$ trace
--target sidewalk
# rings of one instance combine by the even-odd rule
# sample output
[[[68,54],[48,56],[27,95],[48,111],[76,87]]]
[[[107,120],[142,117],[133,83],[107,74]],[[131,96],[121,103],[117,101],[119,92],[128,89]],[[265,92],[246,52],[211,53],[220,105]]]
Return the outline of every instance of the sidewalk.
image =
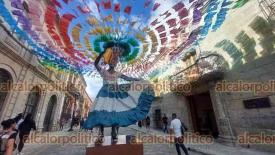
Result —
[[[265,152],[261,152],[257,150],[243,148],[238,146],[236,147],[232,147],[224,145],[220,143],[214,141],[214,143],[212,144],[197,145],[193,144],[187,144],[186,147],[187,147],[191,150],[197,152],[210,155],[274,155],[274,153]],[[148,132],[144,127],[140,129],[137,125],[132,125],[128,127],[130,128],[140,132],[146,133],[151,135],[166,136],[168,135],[159,130],[152,129]]]

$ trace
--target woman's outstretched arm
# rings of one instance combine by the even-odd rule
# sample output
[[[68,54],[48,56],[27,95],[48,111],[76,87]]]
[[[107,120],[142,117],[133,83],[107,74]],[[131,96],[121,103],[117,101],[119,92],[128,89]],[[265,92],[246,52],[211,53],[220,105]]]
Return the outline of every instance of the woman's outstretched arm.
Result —
[[[121,78],[127,81],[138,81],[143,80],[141,79],[130,77],[127,76],[122,74],[120,77]]]
[[[95,67],[97,70],[98,71],[102,70],[101,69],[99,65],[98,64],[104,53],[103,51],[102,53],[100,53],[98,57],[96,59],[94,63]]]

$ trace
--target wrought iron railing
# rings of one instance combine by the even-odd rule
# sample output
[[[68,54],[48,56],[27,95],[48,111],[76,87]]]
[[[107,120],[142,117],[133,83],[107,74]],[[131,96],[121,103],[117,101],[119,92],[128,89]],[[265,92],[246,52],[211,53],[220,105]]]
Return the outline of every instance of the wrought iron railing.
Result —
[[[170,77],[171,81],[173,81],[175,85],[176,84],[182,84],[187,83],[198,80],[201,77],[207,74],[215,72],[222,72],[226,70],[227,68],[227,64],[222,56],[221,56],[217,54],[208,54],[210,55],[203,56],[195,61],[195,63],[186,68],[171,76]]]
[[[259,2],[260,7],[263,13],[267,20],[275,20],[275,0],[258,0]]]

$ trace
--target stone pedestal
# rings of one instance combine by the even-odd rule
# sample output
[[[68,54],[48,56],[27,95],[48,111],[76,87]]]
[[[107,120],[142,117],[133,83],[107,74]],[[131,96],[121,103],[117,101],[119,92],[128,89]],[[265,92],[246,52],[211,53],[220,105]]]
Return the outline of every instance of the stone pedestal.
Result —
[[[120,135],[119,137],[118,135],[118,140],[117,142],[113,142],[111,139],[111,136],[107,136],[103,138],[103,143],[101,144],[96,144],[95,141],[93,141],[87,146],[86,151],[86,155],[111,155],[109,154],[116,155],[143,155],[143,144],[139,142],[136,138],[132,136]]]

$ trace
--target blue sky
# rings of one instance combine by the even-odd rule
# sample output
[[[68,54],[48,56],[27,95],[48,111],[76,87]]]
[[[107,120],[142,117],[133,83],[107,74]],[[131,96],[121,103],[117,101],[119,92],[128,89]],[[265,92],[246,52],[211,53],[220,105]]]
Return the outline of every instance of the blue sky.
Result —
[[[103,82],[101,78],[89,77],[85,77],[86,83],[87,83],[87,87],[86,90],[92,100],[94,101],[95,98],[99,90],[102,86]]]

